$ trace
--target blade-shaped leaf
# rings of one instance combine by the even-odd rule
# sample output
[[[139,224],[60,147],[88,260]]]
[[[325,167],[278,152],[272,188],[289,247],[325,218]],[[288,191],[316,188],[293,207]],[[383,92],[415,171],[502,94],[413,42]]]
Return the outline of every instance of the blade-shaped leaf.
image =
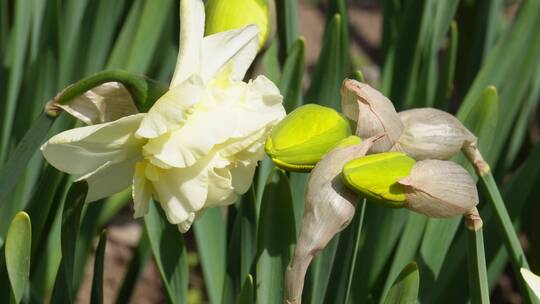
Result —
[[[268,178],[262,199],[260,219],[258,227],[256,275],[256,291],[257,303],[261,304],[270,303],[281,303],[284,299],[284,274],[287,266],[290,260],[292,249],[296,239],[295,222],[291,194],[287,177],[284,172],[278,169],[274,169]]]
[[[206,211],[194,224],[195,235],[206,287],[211,303],[221,303],[221,299],[225,274],[225,263],[226,259],[225,249],[226,227],[220,208],[211,208]]]
[[[26,212],[19,212],[12,221],[6,238],[5,251],[6,266],[11,287],[12,294],[16,303],[20,303],[29,285],[30,261],[32,235],[30,218]]]
[[[145,229],[149,239],[155,261],[159,269],[166,292],[169,303],[186,303],[188,282],[188,274],[187,255],[183,237],[176,226],[169,223],[168,222],[164,213],[155,203],[150,203],[148,214],[144,217]]]
[[[417,303],[417,299],[420,281],[419,271],[415,262],[410,262],[401,272],[390,289],[384,303],[387,304],[395,304],[399,303],[408,304]]]
[[[92,284],[91,293],[90,304],[103,304],[103,275],[104,267],[105,251],[107,240],[107,235],[105,229],[101,234],[98,245],[96,251],[94,264],[94,268]]]

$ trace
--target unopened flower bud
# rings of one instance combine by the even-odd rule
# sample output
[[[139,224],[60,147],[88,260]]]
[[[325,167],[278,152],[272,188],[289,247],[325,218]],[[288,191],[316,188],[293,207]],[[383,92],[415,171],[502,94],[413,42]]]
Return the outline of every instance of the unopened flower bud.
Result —
[[[270,31],[270,12],[267,0],[209,0],[206,4],[206,17],[205,34],[209,35],[230,30],[241,28],[250,24],[255,24],[259,29],[259,48],[263,47],[268,39]]]
[[[456,154],[463,148],[469,145],[476,143],[477,139],[459,120],[449,113],[433,108],[419,108],[400,112],[399,116],[404,126],[403,132],[391,150],[403,152],[418,160],[429,159],[438,159],[447,160]]]
[[[379,137],[373,137],[365,140],[362,144],[341,148],[336,148],[326,154],[317,164],[310,174],[306,191],[305,206],[300,233],[293,257],[286,271],[286,288],[285,297],[286,303],[300,303],[305,275],[313,257],[326,246],[329,241],[349,224],[353,217],[358,196],[344,185],[339,177],[344,164],[350,160],[364,155]]]
[[[355,80],[347,79],[343,82],[341,90],[341,105],[343,114],[358,124],[355,133],[362,138],[367,138],[376,135],[385,133],[386,136],[374,144],[370,152],[374,153],[385,152],[391,148],[400,136],[403,130],[403,126],[395,109],[391,101],[380,92],[366,84]]]
[[[395,152],[387,152],[385,153],[374,154],[352,160],[344,165],[343,170],[343,178],[346,184],[351,188],[369,198],[388,207],[400,208],[406,206],[406,195],[404,187],[397,181],[408,176],[416,162],[415,160],[403,153]]]
[[[398,183],[404,187],[406,199],[406,207],[412,210],[426,215],[430,217],[441,218],[465,214],[477,205],[479,201],[478,194],[475,182],[466,170],[457,164],[450,161],[432,160],[424,160],[416,163],[408,176],[399,180]]]
[[[351,136],[351,131],[349,121],[333,109],[313,104],[308,104],[296,109],[288,115],[272,129],[270,136],[267,139],[265,147],[266,152],[277,166],[285,170],[292,171],[309,172],[324,155],[343,140]],[[347,141],[358,142],[360,139],[356,137],[345,140]]]

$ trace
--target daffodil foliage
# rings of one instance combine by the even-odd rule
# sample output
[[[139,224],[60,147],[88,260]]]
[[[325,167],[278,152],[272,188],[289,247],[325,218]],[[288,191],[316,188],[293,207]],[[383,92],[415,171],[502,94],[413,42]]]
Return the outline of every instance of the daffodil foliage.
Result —
[[[467,303],[511,302],[539,303],[540,246],[535,191],[540,180],[540,156],[535,115],[540,95],[540,4],[537,0],[509,1],[381,1],[369,8],[353,1],[219,0],[102,0],[52,1],[0,0],[0,303],[146,302],[155,303]],[[371,15],[380,16],[382,27],[375,27]],[[512,284],[499,285],[502,272]],[[115,256],[119,244],[126,255]]]

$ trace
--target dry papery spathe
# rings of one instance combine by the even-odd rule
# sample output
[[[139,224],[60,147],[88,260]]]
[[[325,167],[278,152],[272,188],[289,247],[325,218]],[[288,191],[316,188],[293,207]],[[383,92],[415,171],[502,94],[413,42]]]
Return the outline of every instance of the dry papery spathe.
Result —
[[[347,79],[342,83],[341,94],[341,101],[342,113],[348,118],[357,123],[356,134],[362,138],[366,138],[380,134],[385,134],[385,136],[375,143],[370,150],[371,153],[387,152],[398,139],[402,132],[404,127],[391,101],[380,92],[367,84],[351,79]]]
[[[410,175],[398,181],[399,184],[403,185],[406,197],[406,207],[411,210],[424,214],[430,217],[441,218],[456,216],[465,214],[475,207],[479,202],[477,189],[474,180],[464,168],[455,163],[450,161],[432,160],[425,160],[416,162],[411,171]]]
[[[344,164],[353,159],[364,156],[371,147],[383,135],[379,135],[367,139],[358,145],[334,149],[328,153],[319,161],[311,172],[308,181],[305,200],[305,208],[300,233],[293,257],[286,271],[286,289],[285,293],[286,303],[301,303],[301,298],[306,272],[314,256],[327,245],[331,239],[348,225],[354,216],[358,195],[344,185],[340,176]]]
[[[391,149],[393,151],[401,151],[418,160],[429,159],[441,159],[446,160],[457,154],[460,150],[476,144],[477,138],[454,116],[446,112],[432,108],[420,108],[399,112],[399,116],[405,128],[397,141]]]

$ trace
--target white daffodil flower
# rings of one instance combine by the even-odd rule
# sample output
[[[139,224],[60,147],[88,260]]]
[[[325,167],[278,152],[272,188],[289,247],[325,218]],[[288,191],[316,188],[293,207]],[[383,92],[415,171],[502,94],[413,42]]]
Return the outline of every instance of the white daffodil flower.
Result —
[[[65,131],[52,138],[40,148],[48,162],[60,170],[75,175],[89,183],[88,202],[94,201],[122,190],[132,184],[136,218],[146,214],[151,197],[159,201],[170,222],[178,225],[181,232],[187,231],[198,214],[208,207],[231,204],[243,193],[247,191],[251,184],[256,165],[264,153],[264,142],[271,128],[285,116],[281,95],[277,87],[263,75],[247,83],[241,81],[256,55],[258,46],[258,28],[253,25],[204,37],[204,6],[202,0],[182,0],[180,6],[180,47],[177,64],[169,91],[162,96],[148,112],[126,116],[116,120]],[[101,113],[99,117],[110,117]]]

